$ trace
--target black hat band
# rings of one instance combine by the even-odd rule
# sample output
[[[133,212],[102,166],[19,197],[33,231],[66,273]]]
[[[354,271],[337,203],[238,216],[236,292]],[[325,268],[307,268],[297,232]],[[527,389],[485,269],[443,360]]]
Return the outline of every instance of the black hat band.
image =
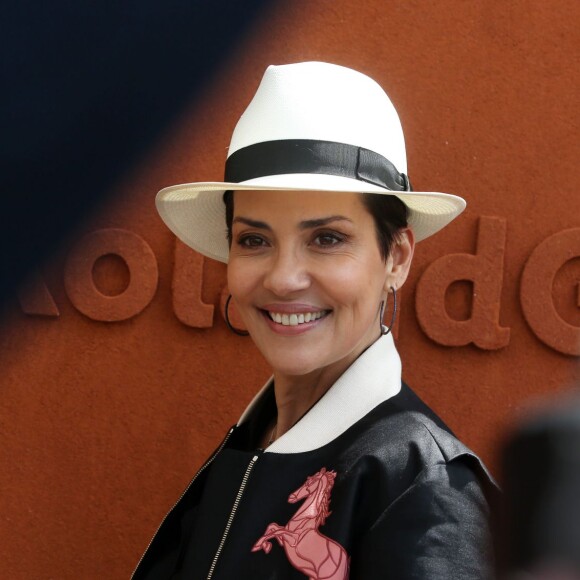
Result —
[[[300,139],[291,140],[278,140],[258,143],[242,148],[230,155],[226,162],[225,173],[225,181],[238,183],[263,176],[301,173],[306,174],[323,174],[347,177],[379,186],[392,191],[412,191],[407,174],[399,173],[393,163],[378,153],[364,148],[336,142]]]

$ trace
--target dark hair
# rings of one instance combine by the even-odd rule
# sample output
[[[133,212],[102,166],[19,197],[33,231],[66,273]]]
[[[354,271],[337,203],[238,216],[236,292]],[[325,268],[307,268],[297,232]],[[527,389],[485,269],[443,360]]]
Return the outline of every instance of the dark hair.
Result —
[[[229,190],[224,192],[223,196],[223,200],[225,205],[225,213],[227,233],[227,237],[228,243],[231,249],[232,239],[232,232],[234,211],[233,190]]]
[[[378,245],[382,257],[385,262],[390,254],[392,244],[398,240],[399,231],[408,226],[408,208],[400,199],[393,195],[373,194],[361,194],[363,204],[374,220]],[[232,227],[234,211],[233,190],[227,190],[223,196],[225,206],[227,237],[230,247],[232,240]]]
[[[384,261],[386,261],[391,252],[392,244],[399,240],[401,230],[407,227],[408,223],[408,208],[399,198],[394,195],[376,194],[361,194],[363,203],[373,218],[375,225],[375,230],[380,252]]]

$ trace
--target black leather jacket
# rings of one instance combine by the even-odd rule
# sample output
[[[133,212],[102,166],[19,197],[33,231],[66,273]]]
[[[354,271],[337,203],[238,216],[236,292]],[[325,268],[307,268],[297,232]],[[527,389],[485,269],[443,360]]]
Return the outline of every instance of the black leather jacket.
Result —
[[[272,386],[267,384],[196,477],[161,526],[133,576],[134,580],[171,579],[327,579],[462,580],[487,579],[493,577],[489,509],[499,491],[479,458],[453,436],[446,426],[400,379],[400,361],[390,337],[383,337],[369,348],[296,426],[265,450],[256,449],[255,442],[275,410]]]

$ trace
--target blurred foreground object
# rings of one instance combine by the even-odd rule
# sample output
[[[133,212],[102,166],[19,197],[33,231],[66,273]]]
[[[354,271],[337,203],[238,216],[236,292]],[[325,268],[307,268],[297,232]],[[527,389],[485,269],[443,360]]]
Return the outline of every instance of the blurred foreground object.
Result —
[[[540,412],[536,412],[521,424],[506,445],[503,456],[505,503],[504,522],[501,551],[503,555],[502,567],[505,578],[524,580],[580,580],[580,394],[576,389],[574,396],[570,395]]]
[[[47,257],[81,220],[87,217],[104,195],[149,149],[205,85],[217,66],[237,43],[266,4],[265,0],[145,0],[115,3],[46,3],[35,0],[9,3],[2,12],[0,83],[0,189],[2,204],[0,215],[0,305],[30,271]]]

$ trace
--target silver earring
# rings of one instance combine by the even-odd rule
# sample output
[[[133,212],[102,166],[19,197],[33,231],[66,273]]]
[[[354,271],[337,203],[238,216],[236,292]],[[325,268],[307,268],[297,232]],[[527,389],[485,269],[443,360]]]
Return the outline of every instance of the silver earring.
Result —
[[[396,291],[395,287],[391,287],[393,295],[393,311],[391,321],[388,327],[383,324],[383,320],[385,304],[385,300],[381,301],[380,308],[380,316],[379,320],[381,337],[382,336],[389,334],[393,328],[395,322],[397,310],[397,298]]]
[[[230,302],[233,296],[230,294],[227,299],[225,305],[225,321],[230,331],[240,336],[247,336],[250,334],[246,330],[242,330],[234,327],[231,323],[229,319],[229,315],[228,311]]]

